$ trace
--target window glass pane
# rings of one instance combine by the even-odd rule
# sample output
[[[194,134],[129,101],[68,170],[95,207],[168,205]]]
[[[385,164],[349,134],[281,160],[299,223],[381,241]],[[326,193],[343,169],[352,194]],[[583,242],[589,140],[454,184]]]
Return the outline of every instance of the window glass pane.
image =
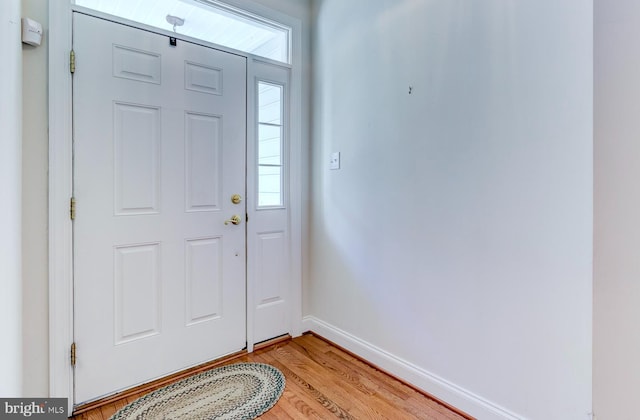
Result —
[[[264,83],[259,83],[259,122],[264,123],[277,124],[281,124],[282,102],[282,86],[278,86]]]
[[[174,30],[173,23],[169,22],[171,16],[181,19],[184,24],[175,26],[175,32],[188,36],[289,64],[289,46],[290,28],[250,14],[215,1],[205,0],[75,0],[76,5],[166,30]]]
[[[258,184],[259,186],[258,197],[259,195],[258,204],[260,206],[279,206],[283,204],[281,199],[282,195],[282,186],[281,182],[282,178],[281,167],[265,166],[259,166],[259,180]]]
[[[264,82],[258,82],[258,154],[257,158],[258,166],[258,206],[283,206],[282,190],[283,180],[283,118],[283,86]]]
[[[259,152],[258,163],[261,165],[281,165],[281,132],[282,128],[278,126],[260,125],[259,128]]]

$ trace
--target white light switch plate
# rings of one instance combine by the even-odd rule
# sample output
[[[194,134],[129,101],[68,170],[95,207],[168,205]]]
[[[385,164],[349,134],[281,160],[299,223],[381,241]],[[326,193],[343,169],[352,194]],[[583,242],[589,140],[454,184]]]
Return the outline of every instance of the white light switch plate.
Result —
[[[340,169],[340,152],[332,152],[330,156],[330,170],[336,170]]]

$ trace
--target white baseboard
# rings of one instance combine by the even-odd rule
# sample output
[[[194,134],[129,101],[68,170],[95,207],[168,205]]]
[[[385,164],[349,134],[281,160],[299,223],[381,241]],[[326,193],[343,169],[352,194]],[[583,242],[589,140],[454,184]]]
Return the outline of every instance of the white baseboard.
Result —
[[[523,420],[522,416],[517,415],[500,406],[478,396],[469,391],[377,347],[351,334],[312,316],[303,317],[303,331],[311,331],[361,357],[377,367],[401,379],[423,391],[481,420]]]

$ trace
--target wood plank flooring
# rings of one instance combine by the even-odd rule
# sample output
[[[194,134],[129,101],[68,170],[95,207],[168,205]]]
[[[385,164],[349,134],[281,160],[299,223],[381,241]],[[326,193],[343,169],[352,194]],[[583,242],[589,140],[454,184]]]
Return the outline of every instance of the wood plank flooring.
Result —
[[[311,334],[278,343],[233,359],[226,363],[251,362],[268,363],[280,369],[286,377],[286,388],[278,403],[260,418],[266,420],[299,419],[388,419],[392,420],[407,419],[452,420],[471,419],[430,398],[346,352]],[[77,415],[72,419],[85,420],[108,420],[113,413],[144,394],[144,391]]]

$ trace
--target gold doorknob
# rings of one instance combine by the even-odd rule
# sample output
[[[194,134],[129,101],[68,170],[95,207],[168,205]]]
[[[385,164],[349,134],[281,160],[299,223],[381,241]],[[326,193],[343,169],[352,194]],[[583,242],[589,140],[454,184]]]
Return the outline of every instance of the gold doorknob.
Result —
[[[238,215],[233,215],[230,219],[225,221],[224,224],[227,225],[230,223],[234,225],[237,225],[241,223],[241,217]]]
[[[242,200],[242,199],[241,195],[238,194],[234,194],[231,198],[231,202],[234,204],[240,204]]]

